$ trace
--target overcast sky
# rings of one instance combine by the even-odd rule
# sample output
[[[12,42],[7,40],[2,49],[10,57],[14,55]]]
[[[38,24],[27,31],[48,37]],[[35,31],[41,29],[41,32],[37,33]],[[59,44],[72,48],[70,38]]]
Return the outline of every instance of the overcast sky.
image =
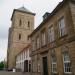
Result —
[[[12,15],[13,9],[15,9],[16,7],[16,9],[21,7],[24,6],[31,11],[35,13],[36,13],[35,20],[35,29],[42,21],[42,17],[45,12],[52,12],[52,11],[56,6],[58,3],[62,1],[63,0],[0,0],[0,62],[2,59],[3,61],[6,56],[7,50],[8,35],[8,30],[11,25],[11,20],[10,19]]]

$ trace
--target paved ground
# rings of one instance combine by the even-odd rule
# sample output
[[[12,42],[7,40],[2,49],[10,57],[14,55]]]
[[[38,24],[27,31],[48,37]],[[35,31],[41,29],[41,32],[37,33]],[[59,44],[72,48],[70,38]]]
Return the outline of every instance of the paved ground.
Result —
[[[27,73],[16,72],[14,73],[12,72],[0,71],[0,75],[31,75]]]

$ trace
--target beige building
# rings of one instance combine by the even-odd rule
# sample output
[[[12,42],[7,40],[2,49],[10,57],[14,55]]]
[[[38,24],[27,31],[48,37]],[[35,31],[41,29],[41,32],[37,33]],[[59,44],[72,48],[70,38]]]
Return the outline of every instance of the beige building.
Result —
[[[19,71],[26,72],[30,72],[31,70],[31,60],[30,53],[31,51],[30,46],[31,48],[30,44],[22,50],[18,55],[17,53],[16,60],[16,70]]]
[[[32,45],[31,60],[32,58],[32,75],[75,75],[75,0],[63,0],[62,2],[58,4],[56,8],[51,12],[53,13],[46,13],[43,17],[44,19],[42,23],[32,32],[30,36]]]
[[[22,49],[23,51],[23,47],[24,49],[30,42],[29,38],[28,40],[28,36],[34,29],[34,16],[36,15],[24,7],[22,7],[18,9],[14,9],[13,13],[11,18],[12,24],[9,30],[8,46],[7,55],[7,63],[8,69],[11,69],[15,67],[15,57]]]

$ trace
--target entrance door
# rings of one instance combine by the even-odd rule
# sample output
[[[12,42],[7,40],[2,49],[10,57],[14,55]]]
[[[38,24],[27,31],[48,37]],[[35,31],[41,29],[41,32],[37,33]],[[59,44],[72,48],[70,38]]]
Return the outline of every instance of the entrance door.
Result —
[[[48,75],[48,69],[47,60],[47,56],[45,57],[43,57],[43,75]]]
[[[24,72],[28,72],[28,60],[25,60],[24,63]]]

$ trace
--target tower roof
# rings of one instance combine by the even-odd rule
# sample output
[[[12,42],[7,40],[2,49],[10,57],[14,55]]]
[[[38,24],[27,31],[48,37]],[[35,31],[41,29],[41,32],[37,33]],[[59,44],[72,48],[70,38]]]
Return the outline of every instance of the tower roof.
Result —
[[[26,13],[35,15],[36,14],[32,12],[23,6],[17,9],[14,9],[21,12],[25,12]]]
[[[23,7],[18,8],[17,10],[28,12],[32,13],[32,12],[23,6]]]
[[[29,14],[34,15],[36,14],[32,12],[23,6],[17,9],[14,9],[11,19],[12,21],[13,16],[15,11],[17,11]]]

